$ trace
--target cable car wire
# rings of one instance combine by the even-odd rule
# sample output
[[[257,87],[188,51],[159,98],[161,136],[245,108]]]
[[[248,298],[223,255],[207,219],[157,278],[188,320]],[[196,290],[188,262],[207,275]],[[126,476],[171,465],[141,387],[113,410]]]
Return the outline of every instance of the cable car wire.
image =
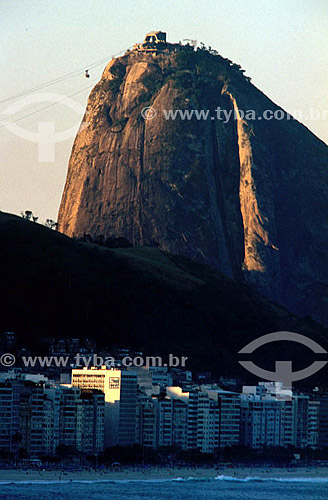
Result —
[[[0,126],[0,129],[6,127],[6,125],[9,125],[25,119],[33,115],[43,111],[47,109],[63,102],[68,98],[72,97],[83,91],[88,89],[94,85],[92,84],[77,91],[67,96],[66,96],[61,100],[39,109],[32,112],[24,116],[10,122],[8,122]]]
[[[85,74],[85,65],[84,67],[57,78],[35,87],[21,92],[13,96],[8,97],[4,99],[0,100],[0,104],[7,102],[14,99],[17,99],[26,95],[48,87],[64,81],[80,74],[84,71]],[[109,60],[109,56],[106,57],[87,66],[89,70],[95,68],[101,64]],[[118,56],[127,50],[131,50],[131,46],[129,49],[125,49],[112,56],[113,59]]]

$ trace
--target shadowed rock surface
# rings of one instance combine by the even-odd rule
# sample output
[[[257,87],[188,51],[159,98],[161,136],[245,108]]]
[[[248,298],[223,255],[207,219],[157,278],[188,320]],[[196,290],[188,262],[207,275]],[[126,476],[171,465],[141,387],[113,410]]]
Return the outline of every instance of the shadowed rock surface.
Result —
[[[187,256],[217,268],[227,276],[253,285],[256,290],[300,315],[310,315],[324,323],[328,323],[328,147],[296,120],[263,120],[263,111],[280,109],[244,77],[240,68],[217,54],[185,47],[177,52],[142,53],[133,51],[108,63],[100,81],[91,92],[85,117],[74,144],[58,218],[60,231],[70,236],[82,237],[86,232],[92,236],[124,237],[135,245],[159,245],[164,251]],[[185,119],[166,120],[162,110],[210,110],[207,120]],[[226,122],[215,119],[217,106],[237,117]],[[152,119],[144,120],[139,113],[145,106],[152,106],[158,114]],[[242,119],[242,112],[253,110],[258,120]]]

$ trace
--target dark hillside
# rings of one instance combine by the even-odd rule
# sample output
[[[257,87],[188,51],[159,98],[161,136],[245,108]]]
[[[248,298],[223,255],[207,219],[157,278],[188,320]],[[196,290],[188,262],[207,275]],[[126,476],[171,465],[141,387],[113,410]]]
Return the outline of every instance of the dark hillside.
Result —
[[[39,225],[9,214],[0,213],[1,296],[0,309],[0,331],[15,331],[19,336],[20,345],[33,348],[36,354],[40,349],[40,339],[46,337],[91,337],[97,340],[99,346],[129,345],[139,348],[152,355],[173,353],[190,357],[188,369],[207,369],[219,373],[247,375],[237,362],[237,352],[251,340],[263,334],[279,330],[289,330],[305,334],[327,347],[324,341],[327,330],[310,320],[300,320],[286,310],[254,292],[248,285],[237,284],[215,270],[184,257],[166,254],[155,248],[143,247],[111,249],[88,243],[82,243]],[[282,358],[279,344],[271,347],[270,360]],[[300,363],[308,364],[308,351],[300,355]],[[264,351],[262,360],[269,359]]]

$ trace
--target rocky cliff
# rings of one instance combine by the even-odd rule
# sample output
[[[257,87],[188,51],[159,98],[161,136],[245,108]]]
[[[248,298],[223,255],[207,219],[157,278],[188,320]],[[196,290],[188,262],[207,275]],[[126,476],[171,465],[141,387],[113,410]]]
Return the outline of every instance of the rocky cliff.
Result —
[[[100,82],[91,91],[85,116],[73,147],[58,219],[60,231],[70,236],[80,237],[84,235],[124,237],[136,245],[156,245],[172,253],[186,255],[216,267],[228,276],[252,284],[256,290],[300,315],[310,315],[323,322],[328,323],[328,167],[328,147],[300,123],[278,113],[278,119],[263,120],[263,111],[268,110],[272,113],[280,109],[244,77],[240,68],[213,52],[186,47],[181,49],[147,53],[133,50],[107,64]],[[163,110],[210,110],[207,119],[166,118]],[[140,111],[150,105],[157,113],[152,119],[144,119]],[[219,107],[221,119],[217,119]]]

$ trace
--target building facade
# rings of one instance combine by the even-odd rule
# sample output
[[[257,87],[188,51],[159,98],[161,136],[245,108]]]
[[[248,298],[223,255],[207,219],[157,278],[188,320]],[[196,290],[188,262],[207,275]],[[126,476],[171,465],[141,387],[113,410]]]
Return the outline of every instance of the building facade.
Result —
[[[137,374],[132,371],[122,371],[118,369],[107,369],[105,366],[99,369],[93,367],[89,369],[72,369],[72,385],[84,389],[96,389],[104,393],[105,409],[105,447],[110,447],[118,444],[124,446],[133,445],[136,441],[136,410],[137,388]]]
[[[73,450],[87,455],[94,455],[104,450],[104,396],[100,391],[82,390],[76,387],[57,385],[46,382],[35,383],[30,381],[10,380],[4,384],[0,384],[0,449],[14,454],[20,449],[24,450],[31,458],[54,455],[61,444]]]

